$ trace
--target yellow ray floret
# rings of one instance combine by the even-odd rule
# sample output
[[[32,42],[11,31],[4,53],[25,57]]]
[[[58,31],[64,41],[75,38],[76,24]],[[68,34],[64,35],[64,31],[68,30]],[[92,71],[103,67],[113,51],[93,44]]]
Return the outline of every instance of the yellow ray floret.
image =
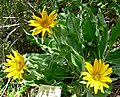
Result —
[[[105,64],[105,63],[100,60],[102,59],[97,60],[96,58],[94,61],[93,67],[89,62],[85,62],[86,65],[85,66],[86,70],[87,68],[87,72],[82,72],[83,77],[84,78],[82,79],[87,81],[87,87],[94,87],[94,92],[96,95],[99,89],[102,93],[104,93],[104,91],[103,87],[109,88],[108,82],[109,83],[113,82],[112,81],[110,78],[110,74],[112,73],[112,68],[109,68],[109,64]]]
[[[7,66],[9,67],[5,69],[4,72],[8,72],[7,76],[6,77],[8,78],[13,77],[13,79],[14,81],[17,77],[19,80],[22,79],[22,73],[24,73],[24,71],[22,70],[27,69],[26,65],[24,63],[24,57],[17,52],[19,51],[16,51],[12,50],[13,56],[12,54],[8,55],[6,55],[8,59],[6,59],[7,62],[2,63],[6,66]]]
[[[48,32],[48,34],[52,34],[51,28],[52,28],[59,22],[57,21],[53,21],[56,19],[57,15],[55,12],[57,12],[55,10],[53,11],[48,15],[45,9],[45,8],[41,11],[43,12],[39,12],[41,17],[36,16],[33,12],[33,15],[32,16],[34,20],[27,21],[29,22],[29,26],[34,26],[35,28],[33,30],[32,35],[36,35],[42,32],[42,37],[44,37],[45,33]]]

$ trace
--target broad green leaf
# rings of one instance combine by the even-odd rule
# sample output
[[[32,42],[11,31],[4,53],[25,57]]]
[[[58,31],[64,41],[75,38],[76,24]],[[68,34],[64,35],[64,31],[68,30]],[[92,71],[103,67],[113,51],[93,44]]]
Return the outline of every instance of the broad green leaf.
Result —
[[[65,27],[66,27],[66,21],[62,20],[60,20],[59,23],[60,26]]]
[[[62,49],[62,48],[61,44],[65,41],[66,33],[67,32],[66,29],[62,29],[59,27],[55,27],[53,30],[53,36],[56,43],[59,48]]]
[[[82,51],[83,53],[82,48],[82,43],[78,42],[79,41],[77,37],[75,36],[77,35],[67,35],[66,42],[67,40],[67,44],[73,48],[82,55]]]
[[[112,27],[110,35],[109,42],[110,48],[117,39],[119,35],[120,36],[120,19],[114,27]]]
[[[73,15],[74,14],[69,14],[67,20],[67,27],[71,30],[70,33],[72,34],[76,34],[80,31],[79,27],[80,29],[80,19]]]
[[[74,65],[78,70],[79,71],[83,70],[82,69],[82,66],[80,65],[82,65],[79,59],[77,58],[72,54],[71,55],[71,60]]]
[[[84,70],[84,63],[85,61],[83,57],[77,52],[72,48],[71,48],[74,55],[76,57],[79,62],[78,64],[77,62],[77,64],[79,68],[79,69]]]
[[[116,49],[116,48],[111,51],[110,52],[106,60],[108,61],[106,62],[110,62],[108,63],[113,64],[112,68],[113,70],[113,74],[119,75],[120,77],[120,48]]]
[[[89,17],[85,18],[87,19],[84,19],[82,26],[83,33],[84,37],[85,40],[89,42],[94,41],[96,41],[95,29],[92,22],[91,22]]]
[[[102,14],[100,8],[97,15],[98,19],[98,24],[99,22],[98,26],[101,27],[101,30],[105,28],[102,27],[107,27],[107,25],[105,21],[104,16]],[[104,34],[106,34],[105,32]]]
[[[120,76],[120,63],[118,64],[117,64],[113,66],[112,65],[113,74],[115,74],[119,76]]]
[[[43,73],[48,80],[50,81],[53,80],[57,80],[55,81],[59,80],[63,80],[66,79],[69,75],[70,74],[70,70],[68,70],[67,66],[61,65],[63,66],[61,66],[56,63],[52,63],[48,64],[50,65],[44,73],[43,71]]]
[[[85,45],[85,49],[84,49],[84,59],[86,59],[86,60],[91,60],[91,61],[94,60],[94,58],[98,58],[98,48],[97,45],[94,44],[94,45],[88,43],[88,44]],[[88,45],[89,44],[89,45]]]
[[[119,64],[120,62],[120,48],[116,49],[113,49],[109,54],[106,60],[110,63],[113,64]]]
[[[25,57],[25,61],[26,65],[29,64],[34,65],[31,67],[35,67],[35,64],[39,65],[40,64],[41,64],[45,66],[46,66],[48,65],[44,62],[48,61],[46,60],[49,59],[49,54],[45,53],[47,54],[43,54],[33,53],[28,53],[24,55]]]
[[[45,53],[47,54],[30,53],[28,53],[24,55],[25,59],[25,64],[27,65],[28,71],[29,72],[25,72],[23,75],[26,80],[35,80],[36,78],[40,78],[40,75],[42,79],[43,75],[42,72],[45,71],[48,66],[47,62],[49,59],[49,54]]]
[[[98,19],[98,33],[97,31],[98,37],[98,50],[99,58],[101,58],[101,59],[105,56],[107,48],[108,36],[108,29],[104,18],[100,10],[99,11],[97,15]]]
[[[81,29],[80,26],[80,19],[74,15],[73,14],[69,14],[66,22],[67,24],[67,31],[66,40],[67,44],[73,48],[78,52],[79,52],[81,55],[83,51],[82,50],[82,42],[83,38],[80,30]]]

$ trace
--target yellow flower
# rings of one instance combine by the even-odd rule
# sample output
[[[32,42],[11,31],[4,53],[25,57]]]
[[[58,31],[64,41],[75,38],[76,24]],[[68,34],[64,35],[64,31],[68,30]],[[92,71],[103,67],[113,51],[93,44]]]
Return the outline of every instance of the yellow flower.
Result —
[[[97,60],[96,58],[94,61],[94,65],[92,66],[89,62],[85,62],[86,66],[85,64],[85,68],[86,68],[88,72],[82,72],[83,77],[84,75],[83,80],[84,80],[88,81],[86,86],[89,87],[87,86],[94,87],[94,92],[96,95],[99,89],[103,94],[104,92],[103,86],[104,87],[109,88],[109,85],[106,83],[110,83],[113,81],[110,79],[110,75],[112,72],[112,68],[108,68],[109,66],[109,64],[105,64],[105,63],[100,60],[102,59]]]
[[[12,49],[12,53],[14,54],[14,57],[11,53],[10,55],[5,55],[9,58],[5,60],[8,61],[3,63],[5,66],[9,66],[9,68],[7,68],[3,71],[5,72],[9,72],[8,73],[6,77],[8,78],[13,77],[13,79],[14,81],[17,77],[19,80],[22,79],[22,73],[24,73],[23,69],[27,69],[26,65],[24,63],[24,57],[17,52],[19,51],[13,51]]]
[[[53,21],[56,19],[57,15],[55,12],[55,10],[53,11],[48,15],[45,9],[45,7],[42,11],[42,14],[39,10],[39,12],[41,16],[41,17],[36,16],[33,12],[33,15],[32,16],[34,20],[27,21],[31,24],[28,25],[31,26],[37,27],[33,29],[32,35],[36,35],[42,32],[42,37],[44,37],[46,31],[49,33],[47,34],[52,34],[51,29],[52,28],[59,22],[57,21]]]

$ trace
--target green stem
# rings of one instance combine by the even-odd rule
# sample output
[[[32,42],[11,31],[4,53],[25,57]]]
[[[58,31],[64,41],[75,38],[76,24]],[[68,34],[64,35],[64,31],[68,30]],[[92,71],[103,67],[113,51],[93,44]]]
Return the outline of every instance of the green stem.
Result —
[[[104,59],[103,57],[103,62],[104,62],[110,51],[111,50],[111,46],[110,46],[106,53]]]
[[[61,46],[60,44],[61,44],[59,40],[57,38],[53,32],[53,36],[59,47],[63,54],[65,54],[64,48],[63,50]],[[66,60],[68,64],[68,65],[72,70],[77,77],[79,77],[79,76],[72,67],[70,62],[69,62],[67,58],[66,59]],[[55,30],[56,30],[56,29],[55,28]]]

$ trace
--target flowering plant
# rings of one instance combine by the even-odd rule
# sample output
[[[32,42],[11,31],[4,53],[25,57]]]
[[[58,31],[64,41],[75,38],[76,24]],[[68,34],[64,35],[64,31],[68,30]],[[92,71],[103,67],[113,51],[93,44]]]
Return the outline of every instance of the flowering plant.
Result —
[[[59,13],[59,10],[55,10],[51,11],[47,7],[43,7],[42,11],[36,12],[36,9],[29,18],[27,25],[28,29],[24,27],[22,30],[30,41],[32,43],[37,45],[37,49],[39,49],[42,51],[37,51],[35,48],[36,52],[26,52],[22,55],[23,54],[18,53],[18,50],[12,50],[12,54],[6,56],[7,58],[3,64],[5,66],[5,70],[2,72],[5,72],[7,78],[11,79],[12,77],[12,82],[19,80],[19,84],[24,84],[25,88],[24,91],[29,88],[26,86],[33,87],[37,87],[38,90],[36,94],[38,97],[43,94],[41,92],[45,90],[42,86],[48,87],[49,85],[53,85],[46,89],[48,91],[43,93],[44,94],[49,92],[56,89],[52,87],[55,86],[59,90],[60,90],[58,86],[62,87],[61,97],[68,97],[66,96],[73,97],[106,97],[110,92],[112,88],[111,84],[114,80],[111,75],[114,74],[120,76],[120,73],[118,73],[119,68],[120,52],[120,48],[118,47],[114,48],[114,44],[117,40],[120,34],[120,21],[118,20],[113,26],[109,27],[102,13],[101,9],[97,9],[95,13],[90,6],[86,8],[87,4],[79,5],[79,11],[75,14],[69,11],[65,14]]]

